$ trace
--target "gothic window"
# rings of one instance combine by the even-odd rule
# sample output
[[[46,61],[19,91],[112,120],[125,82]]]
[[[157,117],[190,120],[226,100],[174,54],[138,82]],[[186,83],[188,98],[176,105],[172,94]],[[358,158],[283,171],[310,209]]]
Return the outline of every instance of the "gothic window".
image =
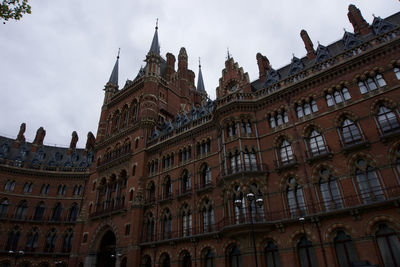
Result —
[[[236,136],[237,132],[236,126],[236,122],[231,122],[233,123],[228,124],[226,129],[227,137],[231,137]]]
[[[394,68],[394,72],[395,74],[397,79],[400,80],[400,69],[397,67]]]
[[[265,255],[267,267],[279,267],[281,266],[279,253],[278,250],[278,249],[275,243],[271,241],[270,240],[265,248]]]
[[[234,188],[233,201],[235,223],[238,224],[243,223],[245,218],[246,210],[245,204],[246,205],[243,192],[239,185],[236,185]]]
[[[289,123],[288,122],[288,116],[286,110],[282,110],[278,112],[277,112],[274,114],[270,114],[269,117],[269,125],[271,129],[272,129],[283,124]]]
[[[317,267],[317,263],[314,250],[312,244],[312,242],[308,240],[304,235],[300,240],[297,246],[298,248],[298,253],[300,265],[302,267]]]
[[[25,219],[27,211],[27,203],[24,199],[17,207],[15,215],[15,218],[21,220]]]
[[[145,222],[146,224],[146,241],[150,241],[154,240],[154,236],[155,224],[154,219],[152,213],[149,213]]]
[[[44,202],[40,202],[36,207],[33,220],[42,220],[45,212],[45,206]]]
[[[201,210],[201,215],[203,230],[205,232],[212,232],[214,229],[214,210],[211,204],[211,203],[207,198],[204,202],[204,204]]]
[[[57,203],[53,210],[52,217],[52,221],[60,221],[62,213],[62,207],[61,203]]]
[[[363,139],[358,123],[356,123],[353,121],[347,118],[345,118],[340,128],[339,127],[339,132],[342,143],[343,146],[347,146],[359,143],[361,143]]]
[[[72,247],[73,236],[73,232],[72,229],[68,229],[64,236],[63,245],[63,252],[70,252]]]
[[[164,212],[162,219],[162,230],[164,239],[170,239],[172,236],[172,216],[168,208]]]
[[[6,218],[8,213],[8,208],[9,204],[8,199],[3,199],[2,201],[1,199],[0,206],[0,218]]]
[[[308,151],[310,152],[310,156],[317,156],[326,153],[328,149],[326,143],[325,144],[325,139],[323,135],[317,131],[318,130],[313,129],[310,134],[308,138]]]
[[[334,245],[338,262],[339,263],[339,267],[344,267],[351,266],[353,262],[357,261],[358,260],[356,251],[354,245],[350,236],[345,234],[343,231],[339,231],[334,239]]]
[[[210,139],[205,140],[207,141],[198,142],[197,145],[197,155],[198,157],[202,157],[206,155],[211,152],[211,143]]]
[[[170,258],[168,254],[163,254],[161,257],[160,263],[161,267],[169,267],[171,266],[170,262]]]
[[[183,174],[182,175],[182,189],[181,187],[182,193],[189,192],[191,189],[191,179],[190,175],[187,170],[184,170]]]
[[[361,198],[364,203],[368,203],[378,201],[384,199],[384,195],[377,175],[376,170],[372,167],[363,159],[359,159],[356,163],[356,178]]]
[[[25,193],[31,193],[33,188],[33,183],[31,182],[27,182],[24,184],[23,191]]]
[[[235,173],[241,170],[241,162],[240,155],[239,151],[236,150],[234,153],[230,152],[229,156],[230,164],[230,173]]]
[[[27,239],[26,248],[24,248],[28,251],[34,251],[38,246],[38,239],[39,237],[38,230],[35,226],[35,228],[33,228],[31,232],[28,234]]]
[[[163,195],[164,199],[167,199],[172,197],[172,186],[171,179],[168,175],[165,179],[163,187],[164,193]]]
[[[70,209],[68,219],[69,217],[69,221],[76,221],[78,214],[79,209],[77,204],[75,202],[71,207]]]
[[[184,251],[186,252],[183,252],[182,259],[182,265],[180,266],[185,267],[190,267],[192,266],[192,262],[191,257],[188,251]]]
[[[366,81],[359,81],[358,84],[360,91],[361,94],[366,94],[364,93],[370,92],[382,87],[386,86],[386,83],[382,75],[380,74],[378,74],[374,77],[368,77]]]
[[[294,155],[292,147],[290,143],[285,139],[283,139],[280,144],[279,147],[279,161],[280,165],[283,165],[291,163],[294,161]]]
[[[201,266],[208,267],[215,267],[215,256],[214,252],[210,249],[208,247],[204,253],[203,260],[204,264]]]
[[[298,118],[301,118],[310,114],[318,111],[318,108],[315,100],[313,99],[309,100],[311,101],[306,101],[301,104],[299,104],[295,106],[296,112]]]
[[[40,192],[41,195],[47,195],[48,193],[49,185],[43,184],[42,185]]]
[[[324,169],[321,169],[319,173],[320,173],[319,187],[321,193],[324,206],[327,211],[336,209],[341,208],[343,207],[337,181],[333,177],[328,170],[323,168]]]
[[[52,228],[48,234],[47,234],[45,242],[45,246],[44,248],[45,252],[54,252],[55,247],[56,243],[56,232],[55,228]]]
[[[16,251],[18,247],[19,237],[20,239],[20,231],[18,226],[16,226],[9,232],[8,236],[5,250],[7,251],[12,250]]]
[[[241,127],[241,133],[244,135],[251,135],[252,133],[252,125],[250,120],[246,120],[242,119],[240,123]]]
[[[256,153],[254,149],[251,149],[250,151],[246,148],[244,151],[244,168],[247,170],[257,170],[257,164]]]
[[[182,211],[182,223],[181,221],[182,229],[182,234],[185,238],[185,236],[190,236],[192,233],[192,212],[191,212],[189,207],[188,204],[185,204]]]
[[[326,102],[328,107],[333,106],[348,100],[351,99],[351,96],[347,88],[345,87],[342,88],[338,90],[336,89],[331,93],[327,93],[325,97],[326,98]]]
[[[16,183],[15,181],[7,180],[7,181],[4,188],[5,191],[14,191]]]
[[[154,182],[151,182],[148,192],[148,199],[150,202],[154,202],[155,200],[155,192],[156,194],[155,186]]]
[[[61,196],[66,194],[66,186],[64,185],[59,185],[58,187],[57,194]]]
[[[231,250],[229,254],[229,267],[242,267],[242,259],[240,250],[235,246],[231,249]]]
[[[378,110],[378,112],[376,118],[378,123],[378,127],[381,133],[382,134],[386,134],[394,131],[399,130],[400,126],[399,121],[399,115],[397,111],[398,110],[393,110],[383,105],[381,105]]]
[[[293,177],[292,177],[288,179],[288,183],[286,191],[287,198],[289,209],[289,210],[291,217],[295,218],[303,216],[306,212],[305,202],[304,200],[303,191],[301,187],[296,181]]]
[[[400,241],[398,236],[393,229],[389,228],[386,224],[381,224],[376,234],[376,240],[379,249],[380,255],[385,267],[394,266],[400,266]]]
[[[208,164],[203,164],[200,171],[200,187],[205,187],[203,186],[211,185],[212,181],[211,174],[210,166],[209,168]]]

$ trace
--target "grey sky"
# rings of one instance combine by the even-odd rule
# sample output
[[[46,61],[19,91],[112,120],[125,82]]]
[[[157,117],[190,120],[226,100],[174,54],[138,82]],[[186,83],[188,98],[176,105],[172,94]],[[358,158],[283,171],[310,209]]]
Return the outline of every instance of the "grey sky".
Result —
[[[101,0],[45,0],[35,1],[31,0],[32,14],[24,16],[20,22],[11,21],[0,27],[0,135],[15,137],[22,122],[27,124],[26,138],[33,141],[37,129],[42,125],[46,131],[45,143],[69,146],[72,131],[77,131],[79,138],[78,147],[84,147],[88,130],[96,134],[103,96],[103,88],[111,73],[119,47],[121,48],[119,82],[121,88],[127,79],[134,79],[151,44],[156,18],[159,18],[159,37],[162,56],[171,51],[176,57],[182,45],[186,48],[189,58],[189,67],[198,74],[198,57],[201,57],[203,75],[206,89],[213,99],[224,64],[228,47],[231,54],[253,81],[259,76],[255,53],[259,52],[268,57],[273,67],[278,68],[289,63],[293,53],[300,58],[306,54],[300,35],[301,28],[307,30],[316,49],[317,42],[327,45],[341,38],[345,28],[352,33],[353,29],[347,18],[348,4],[353,3],[358,7],[369,24],[373,21],[373,15],[386,17],[400,10],[399,0],[361,0],[357,1],[331,0],[309,0],[305,1],[285,0],[276,1],[234,0],[134,0],[107,1]]]

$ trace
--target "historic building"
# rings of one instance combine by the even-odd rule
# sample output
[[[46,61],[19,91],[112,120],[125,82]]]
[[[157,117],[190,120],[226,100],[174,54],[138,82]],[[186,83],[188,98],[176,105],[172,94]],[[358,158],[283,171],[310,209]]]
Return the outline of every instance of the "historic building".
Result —
[[[291,64],[274,70],[265,56],[256,54],[260,77],[251,82],[247,74],[229,54],[216,91],[217,98],[213,101],[207,98],[200,67],[196,87],[194,72],[188,68],[188,58],[185,48],[180,49],[176,68],[176,57],[169,52],[164,59],[160,53],[157,27],[143,67],[133,81],[128,79],[121,89],[118,85],[118,57],[105,91],[96,138],[89,132],[85,149],[76,149],[77,136],[74,131],[69,149],[43,145],[45,129],[39,128],[34,143],[25,142],[23,123],[16,140],[0,137],[0,177],[3,187],[0,193],[0,266],[122,266],[183,266],[231,266],[289,266],[400,266],[400,112],[400,12],[386,18],[375,17],[369,25],[354,5],[349,5],[348,17],[354,29],[353,33],[345,31],[341,38],[329,45],[318,44],[316,50],[306,31],[300,32],[307,54],[302,58],[292,57]]]

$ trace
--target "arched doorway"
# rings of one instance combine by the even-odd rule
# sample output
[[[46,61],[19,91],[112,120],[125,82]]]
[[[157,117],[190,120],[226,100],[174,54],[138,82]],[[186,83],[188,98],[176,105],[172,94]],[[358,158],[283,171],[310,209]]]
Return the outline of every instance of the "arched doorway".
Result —
[[[116,262],[116,238],[114,233],[110,230],[103,235],[103,236],[101,240],[100,245],[97,252],[97,267],[114,267]]]

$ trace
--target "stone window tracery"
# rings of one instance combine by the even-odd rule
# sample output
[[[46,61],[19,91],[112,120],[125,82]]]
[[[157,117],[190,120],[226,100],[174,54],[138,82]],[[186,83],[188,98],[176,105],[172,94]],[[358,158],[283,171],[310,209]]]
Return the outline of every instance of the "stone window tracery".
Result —
[[[342,89],[335,89],[330,92],[326,93],[325,97],[326,101],[328,107],[336,105],[351,99],[351,96],[347,88],[345,87],[340,88]]]
[[[303,190],[302,188],[292,176],[288,180],[286,190],[287,201],[289,209],[290,216],[293,218],[303,217],[306,213],[306,209],[305,202],[303,194]]]
[[[360,93],[363,94],[376,90],[379,88],[381,88],[387,85],[386,82],[381,74],[377,74],[373,77],[369,77],[365,80],[359,80],[358,82],[358,86],[360,90]]]

